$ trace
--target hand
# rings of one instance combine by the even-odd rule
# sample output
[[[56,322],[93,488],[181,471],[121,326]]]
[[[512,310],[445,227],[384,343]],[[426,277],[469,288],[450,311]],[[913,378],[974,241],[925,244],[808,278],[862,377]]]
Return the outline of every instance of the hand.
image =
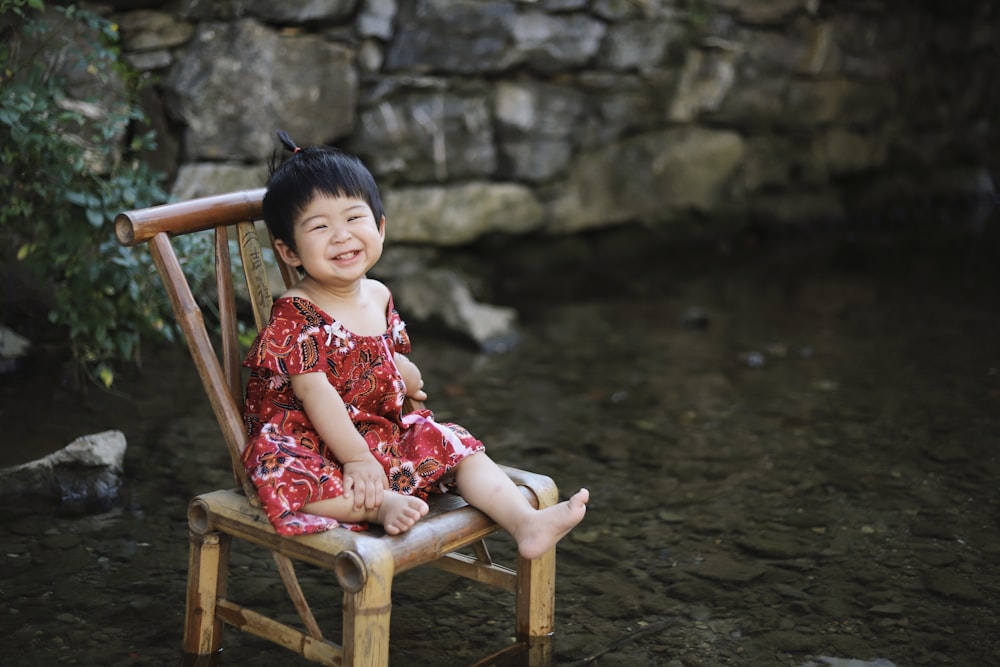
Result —
[[[344,493],[347,498],[353,496],[353,504],[355,509],[365,508],[370,511],[380,507],[384,496],[384,491],[388,486],[388,480],[382,467],[372,455],[367,458],[355,461],[348,461],[342,464]]]
[[[404,355],[397,353],[395,355],[395,362],[404,383],[405,391],[405,395],[413,400],[421,402],[427,400],[427,395],[423,388],[423,382],[421,373],[418,367]]]

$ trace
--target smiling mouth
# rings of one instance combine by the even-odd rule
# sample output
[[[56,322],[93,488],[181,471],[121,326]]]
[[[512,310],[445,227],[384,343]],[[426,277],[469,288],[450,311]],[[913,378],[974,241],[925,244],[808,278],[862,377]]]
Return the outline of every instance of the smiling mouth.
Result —
[[[355,250],[343,253],[332,258],[335,261],[339,261],[348,260],[352,259],[358,255],[360,251]]]

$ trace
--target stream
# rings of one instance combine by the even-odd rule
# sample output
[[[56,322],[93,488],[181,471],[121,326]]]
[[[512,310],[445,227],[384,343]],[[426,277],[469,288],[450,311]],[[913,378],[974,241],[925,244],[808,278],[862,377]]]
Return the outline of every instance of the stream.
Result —
[[[663,251],[650,231],[611,232],[550,244],[495,247],[494,297],[520,311],[522,343],[507,353],[484,355],[463,341],[412,325],[413,359],[421,368],[437,418],[461,423],[483,440],[495,461],[551,475],[565,495],[585,485],[593,498],[585,521],[558,546],[556,663],[560,665],[704,667],[734,665],[801,667],[856,660],[880,667],[1000,665],[1000,278],[995,237],[872,231],[837,230]],[[157,349],[111,394],[94,389],[81,396],[40,373],[0,376],[8,465],[34,449],[105,429],[122,429],[128,440],[123,499],[109,511],[79,516],[38,506],[7,507],[0,522],[5,567],[0,572],[2,663],[7,667],[180,665],[187,564],[186,504],[196,494],[231,485],[228,457],[192,366],[181,349]],[[390,664],[440,667],[466,664],[512,641],[514,600],[435,570],[421,569],[400,575],[394,587]],[[293,611],[268,554],[234,542],[230,591],[238,599]],[[263,641],[227,627],[219,665],[245,667],[312,664]],[[324,632],[339,635],[340,594],[333,575],[303,567],[300,576]],[[489,543],[497,561],[511,558],[514,544],[502,535]]]

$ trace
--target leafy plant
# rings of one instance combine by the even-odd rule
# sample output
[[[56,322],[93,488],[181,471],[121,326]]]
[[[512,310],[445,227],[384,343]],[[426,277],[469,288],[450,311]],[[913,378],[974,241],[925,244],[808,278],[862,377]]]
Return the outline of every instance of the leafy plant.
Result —
[[[25,8],[40,10],[44,9],[44,3],[40,0],[0,0],[0,14],[12,14],[23,18]]]
[[[120,248],[113,233],[113,217],[119,212],[167,201],[161,178],[140,160],[143,153],[155,147],[153,133],[128,135],[144,117],[136,104],[139,82],[119,58],[117,25],[99,15],[70,6],[45,8],[41,0],[0,0],[0,112],[0,246],[0,260],[46,284],[51,300],[47,321],[66,335],[77,366],[106,387],[112,386],[116,364],[140,362],[140,342],[147,337],[171,340],[178,336],[146,249]],[[191,269],[204,275],[209,251],[206,238],[197,236],[181,243],[196,246]]]

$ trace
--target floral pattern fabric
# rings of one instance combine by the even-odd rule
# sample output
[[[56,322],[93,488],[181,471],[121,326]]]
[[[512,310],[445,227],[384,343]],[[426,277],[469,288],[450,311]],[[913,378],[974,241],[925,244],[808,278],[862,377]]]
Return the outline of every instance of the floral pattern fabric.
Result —
[[[270,320],[250,348],[243,365],[250,369],[243,415],[249,439],[243,454],[243,465],[259,496],[267,516],[278,533],[286,535],[315,533],[341,525],[355,530],[365,527],[299,511],[304,504],[343,495],[342,470],[315,430],[291,387],[290,375],[322,371],[340,394],[354,424],[385,471],[392,491],[424,498],[434,492],[447,492],[453,485],[453,468],[463,459],[485,447],[460,425],[436,422],[428,409],[402,414],[405,388],[394,360],[394,352],[409,353],[411,341],[390,297],[387,309],[387,330],[379,336],[357,336],[305,298],[283,297],[274,302]]]

